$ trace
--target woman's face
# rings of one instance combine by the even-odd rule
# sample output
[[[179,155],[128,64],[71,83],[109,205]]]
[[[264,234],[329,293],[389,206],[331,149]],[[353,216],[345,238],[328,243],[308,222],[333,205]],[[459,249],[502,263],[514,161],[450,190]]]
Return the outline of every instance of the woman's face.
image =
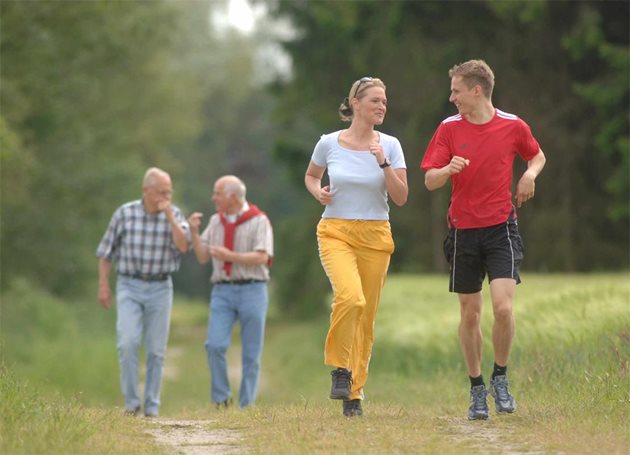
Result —
[[[364,121],[374,125],[379,125],[383,123],[386,111],[387,111],[387,100],[385,91],[382,87],[372,86],[360,91],[360,98],[353,98],[352,102],[353,104],[354,119]]]

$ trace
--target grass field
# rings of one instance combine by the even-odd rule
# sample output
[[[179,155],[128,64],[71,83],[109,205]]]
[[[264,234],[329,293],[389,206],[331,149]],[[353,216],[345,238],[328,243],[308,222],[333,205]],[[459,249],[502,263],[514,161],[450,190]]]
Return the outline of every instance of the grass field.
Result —
[[[515,305],[517,332],[509,372],[511,387],[520,407],[515,415],[495,416],[492,405],[489,422],[468,422],[465,418],[468,399],[468,382],[456,335],[459,313],[455,296],[447,294],[444,276],[391,276],[386,284],[376,324],[376,337],[362,418],[347,419],[341,416],[340,404],[327,399],[330,380],[329,368],[323,365],[323,343],[327,328],[327,316],[312,321],[288,322],[273,312],[268,324],[259,397],[255,408],[218,412],[209,405],[209,376],[203,346],[207,317],[207,304],[178,299],[175,305],[162,394],[162,415],[170,418],[210,420],[209,428],[234,430],[242,436],[237,446],[248,453],[578,453],[626,453],[630,443],[630,282],[628,273],[601,275],[525,275]],[[2,327],[2,350],[4,366],[0,371],[0,453],[172,453],[157,444],[144,430],[153,426],[149,420],[122,417],[114,339],[114,312],[103,312],[94,301],[64,303],[19,282],[3,296]],[[492,351],[489,337],[492,321],[490,305],[486,305],[482,323],[485,337],[483,372],[488,377],[492,367]],[[238,333],[230,350],[233,384],[237,390],[239,378]]]

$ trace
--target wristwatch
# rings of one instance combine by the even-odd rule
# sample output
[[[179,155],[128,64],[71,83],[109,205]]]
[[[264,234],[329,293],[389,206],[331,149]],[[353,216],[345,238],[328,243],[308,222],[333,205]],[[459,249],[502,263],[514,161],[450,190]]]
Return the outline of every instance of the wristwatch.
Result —
[[[383,169],[391,165],[391,162],[386,158],[385,158],[383,163],[378,165],[380,166],[379,167]]]

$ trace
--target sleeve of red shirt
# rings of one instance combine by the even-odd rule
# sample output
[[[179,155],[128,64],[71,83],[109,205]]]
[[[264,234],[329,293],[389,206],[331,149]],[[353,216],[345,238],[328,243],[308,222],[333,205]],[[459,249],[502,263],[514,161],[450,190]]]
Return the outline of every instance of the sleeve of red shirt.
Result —
[[[447,130],[443,122],[437,129],[428,145],[423,159],[420,166],[425,171],[435,168],[442,168],[448,164],[452,157],[450,143]]]
[[[519,155],[526,161],[533,159],[538,153],[540,149],[539,143],[537,141],[534,137],[528,124],[523,121],[519,119],[521,135],[520,134],[521,139],[519,144],[518,151]]]

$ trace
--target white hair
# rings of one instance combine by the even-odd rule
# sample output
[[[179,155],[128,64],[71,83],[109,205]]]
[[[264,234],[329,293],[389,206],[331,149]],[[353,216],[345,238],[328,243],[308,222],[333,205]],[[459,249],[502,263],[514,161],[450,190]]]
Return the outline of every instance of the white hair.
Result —
[[[169,177],[168,173],[156,167],[150,167],[145,173],[143,181],[143,187],[151,187],[155,185],[156,181],[159,177]]]
[[[224,188],[224,191],[227,196],[236,195],[239,201],[244,201],[246,196],[246,187],[243,181],[237,177],[233,175],[228,175],[223,177],[222,176]]]

